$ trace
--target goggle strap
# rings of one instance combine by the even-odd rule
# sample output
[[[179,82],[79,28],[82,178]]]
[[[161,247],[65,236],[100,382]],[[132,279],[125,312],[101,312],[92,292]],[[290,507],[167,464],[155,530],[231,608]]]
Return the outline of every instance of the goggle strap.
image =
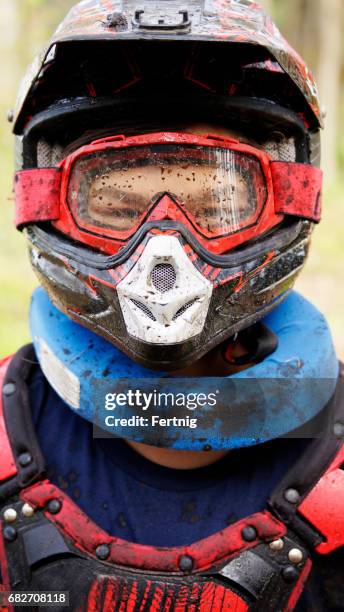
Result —
[[[275,212],[308,219],[314,222],[319,222],[321,218],[321,195],[322,189],[323,173],[320,169],[307,164],[300,164],[292,162],[276,162],[270,163],[274,192]]]
[[[15,175],[14,183],[15,205],[15,225],[19,229],[30,223],[58,220],[60,217],[60,191],[62,174],[60,168],[41,168],[18,171]]]
[[[321,191],[323,174],[321,170],[310,165],[284,162],[271,162],[270,166],[274,191],[275,209],[276,213],[309,219],[314,222],[319,222],[321,218]],[[19,229],[30,223],[59,220],[60,216],[60,193],[62,172],[60,168],[41,168],[23,170],[16,173],[14,182],[15,204],[15,225]]]

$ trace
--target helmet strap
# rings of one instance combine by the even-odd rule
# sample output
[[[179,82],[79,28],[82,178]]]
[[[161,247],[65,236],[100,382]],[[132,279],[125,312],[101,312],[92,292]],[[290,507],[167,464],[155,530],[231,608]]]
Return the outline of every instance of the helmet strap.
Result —
[[[241,331],[223,345],[222,354],[224,360],[228,363],[232,365],[240,366],[259,363],[276,350],[278,346],[278,339],[277,335],[261,322],[258,322],[253,325]]]

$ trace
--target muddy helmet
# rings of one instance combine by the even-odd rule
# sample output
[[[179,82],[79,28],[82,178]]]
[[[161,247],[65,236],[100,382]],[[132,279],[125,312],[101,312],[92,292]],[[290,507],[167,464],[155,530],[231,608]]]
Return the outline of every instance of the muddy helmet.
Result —
[[[17,159],[15,183],[17,228],[25,230],[32,265],[54,305],[74,320],[105,338],[136,361],[150,368],[173,370],[196,361],[213,348],[261,319],[287,296],[306,260],[313,228],[320,219],[322,173],[319,169],[321,116],[316,87],[310,71],[256,2],[249,0],[191,0],[182,6],[175,0],[147,0],[142,8],[133,0],[83,0],[70,11],[23,80],[14,117]],[[214,125],[210,134],[192,130],[194,124]],[[232,137],[223,136],[217,125],[231,130]]]

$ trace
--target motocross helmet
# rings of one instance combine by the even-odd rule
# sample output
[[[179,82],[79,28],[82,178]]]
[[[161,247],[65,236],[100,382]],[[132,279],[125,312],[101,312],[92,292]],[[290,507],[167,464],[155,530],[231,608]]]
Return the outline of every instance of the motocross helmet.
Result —
[[[143,9],[132,0],[86,0],[73,7],[23,81],[14,116],[17,157],[15,185],[17,227],[26,233],[32,265],[54,305],[74,320],[108,340],[137,362],[152,369],[175,370],[198,360],[216,346],[259,321],[288,295],[307,257],[312,230],[321,213],[321,184],[319,132],[322,122],[315,83],[309,70],[257,3],[250,0],[191,0],[182,9],[177,1],[147,0]],[[189,126],[208,123],[214,126],[211,134],[197,133]],[[225,137],[216,126],[227,127],[235,136]]]

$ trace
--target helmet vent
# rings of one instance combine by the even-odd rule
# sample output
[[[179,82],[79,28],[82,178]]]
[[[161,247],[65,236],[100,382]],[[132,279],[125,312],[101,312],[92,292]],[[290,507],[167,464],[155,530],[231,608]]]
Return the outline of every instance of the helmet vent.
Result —
[[[174,267],[170,264],[157,264],[153,269],[151,273],[151,280],[153,285],[156,290],[162,293],[169,291],[174,287],[176,280],[176,273]]]
[[[42,139],[37,142],[37,167],[42,168],[56,167],[62,158],[62,147],[57,144],[53,145],[49,144],[46,140]]]
[[[134,299],[129,300],[138,308],[148,317],[153,321],[156,321],[156,319],[154,315],[149,308],[142,303]]]
[[[293,138],[289,138],[281,134],[277,138],[277,134],[275,140],[268,141],[263,144],[264,149],[270,156],[274,161],[292,162],[296,162],[296,149],[295,142]]]
[[[198,301],[198,297],[187,303],[178,310],[173,317],[173,321],[175,320],[185,313],[185,311],[186,311]]]

